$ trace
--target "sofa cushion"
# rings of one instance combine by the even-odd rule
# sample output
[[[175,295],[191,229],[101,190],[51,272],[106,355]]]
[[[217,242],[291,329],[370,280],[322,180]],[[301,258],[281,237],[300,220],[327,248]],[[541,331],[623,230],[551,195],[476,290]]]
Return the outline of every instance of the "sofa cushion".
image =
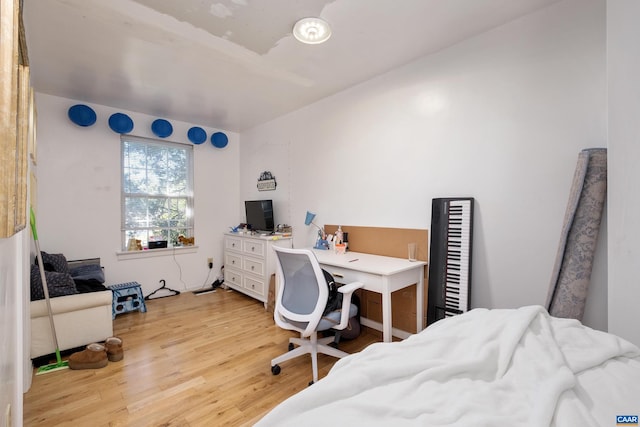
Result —
[[[85,346],[90,343],[103,341],[107,338],[113,336],[112,303],[112,291],[108,291],[72,295],[51,299],[50,304],[53,313],[59,349],[62,351],[78,347]],[[35,358],[53,353],[55,349],[50,323],[48,317],[48,310],[45,300],[30,302],[31,334],[31,343],[30,358]]]
[[[50,254],[46,252],[42,251],[41,254],[43,263],[46,271],[52,271],[60,273],[69,273],[69,269],[66,257],[62,254]],[[37,264],[37,257],[36,262]]]
[[[74,281],[70,274],[64,273],[45,271],[45,277],[47,284],[49,296],[52,298],[54,297],[77,294],[78,292]],[[40,300],[45,298],[42,282],[38,265],[33,264],[31,267],[30,278],[31,300],[32,301]]]
[[[104,306],[108,306],[109,316],[109,321],[112,321],[112,290],[83,294],[78,294],[61,298],[52,299],[50,302],[53,314],[56,315],[75,312]],[[30,303],[30,316],[32,319],[40,317],[48,317],[48,312],[45,300],[35,301]],[[88,327],[88,325],[83,326]]]

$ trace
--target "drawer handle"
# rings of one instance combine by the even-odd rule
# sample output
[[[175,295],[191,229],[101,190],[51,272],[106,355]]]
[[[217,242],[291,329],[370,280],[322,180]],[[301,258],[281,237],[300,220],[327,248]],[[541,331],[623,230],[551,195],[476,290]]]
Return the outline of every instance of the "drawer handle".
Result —
[[[252,272],[255,268],[255,266],[251,266],[251,267]]]
[[[333,273],[333,276],[341,278],[345,278],[344,277],[342,274],[338,273]]]
[[[235,264],[235,260],[232,260],[232,264]]]
[[[255,251],[255,247],[253,245],[251,248],[251,251]]]
[[[232,243],[231,246],[235,248],[235,243]]]

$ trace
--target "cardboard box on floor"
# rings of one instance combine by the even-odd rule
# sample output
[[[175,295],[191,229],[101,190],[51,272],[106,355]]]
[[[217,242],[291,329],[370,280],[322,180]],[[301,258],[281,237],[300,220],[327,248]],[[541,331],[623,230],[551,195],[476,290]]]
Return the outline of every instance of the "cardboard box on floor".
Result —
[[[268,293],[268,296],[266,308],[268,312],[274,313],[275,307],[275,274],[272,274],[270,277]]]
[[[349,226],[341,225],[342,231],[348,234],[348,250],[357,252],[402,258],[408,258],[408,243],[417,243],[417,260],[428,261],[428,229],[409,229]],[[412,333],[416,333],[416,285],[414,285],[392,293],[392,323],[393,327]],[[382,300],[380,294],[359,289],[358,293],[361,303],[361,312],[362,316],[377,322],[382,322]],[[423,314],[423,327],[426,326],[426,314],[428,290],[428,267],[425,266]],[[338,225],[325,225],[325,233],[334,234],[337,229]]]

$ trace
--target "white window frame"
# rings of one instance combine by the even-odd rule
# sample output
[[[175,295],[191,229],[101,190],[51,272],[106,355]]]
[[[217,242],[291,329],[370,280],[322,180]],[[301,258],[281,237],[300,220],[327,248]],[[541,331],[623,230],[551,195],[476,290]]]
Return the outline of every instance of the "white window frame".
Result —
[[[194,203],[193,178],[194,174],[193,161],[193,145],[176,142],[126,135],[121,135],[121,234],[122,250],[127,251],[130,238],[134,235],[140,238],[142,245],[146,247],[149,240],[164,240],[168,240],[168,247],[175,246],[178,234],[182,234],[186,237],[194,237]],[[165,149],[175,149],[184,150],[186,157],[186,182],[187,188],[180,193],[172,194],[166,189],[154,193],[141,191],[133,192],[126,191],[128,182],[127,178],[129,170],[126,157],[125,148],[127,143],[141,144],[147,147]],[[148,207],[149,199],[153,199],[157,202],[164,200],[179,204],[186,203],[184,221],[178,225],[169,223],[160,225],[150,217],[146,219],[147,225],[140,224],[133,226],[127,223],[128,213],[127,200],[138,199],[144,200],[144,204]],[[154,169],[152,165],[145,165],[142,172],[148,176],[148,171]],[[161,230],[167,233],[162,236],[153,236],[157,230]]]

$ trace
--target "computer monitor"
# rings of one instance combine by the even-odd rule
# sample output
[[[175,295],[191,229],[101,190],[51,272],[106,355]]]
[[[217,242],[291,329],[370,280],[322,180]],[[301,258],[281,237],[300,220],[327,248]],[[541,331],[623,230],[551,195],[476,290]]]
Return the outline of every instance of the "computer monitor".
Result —
[[[246,222],[248,227],[253,231],[267,233],[273,233],[274,229],[274,222],[273,205],[272,200],[254,200],[252,201],[245,201]]]

